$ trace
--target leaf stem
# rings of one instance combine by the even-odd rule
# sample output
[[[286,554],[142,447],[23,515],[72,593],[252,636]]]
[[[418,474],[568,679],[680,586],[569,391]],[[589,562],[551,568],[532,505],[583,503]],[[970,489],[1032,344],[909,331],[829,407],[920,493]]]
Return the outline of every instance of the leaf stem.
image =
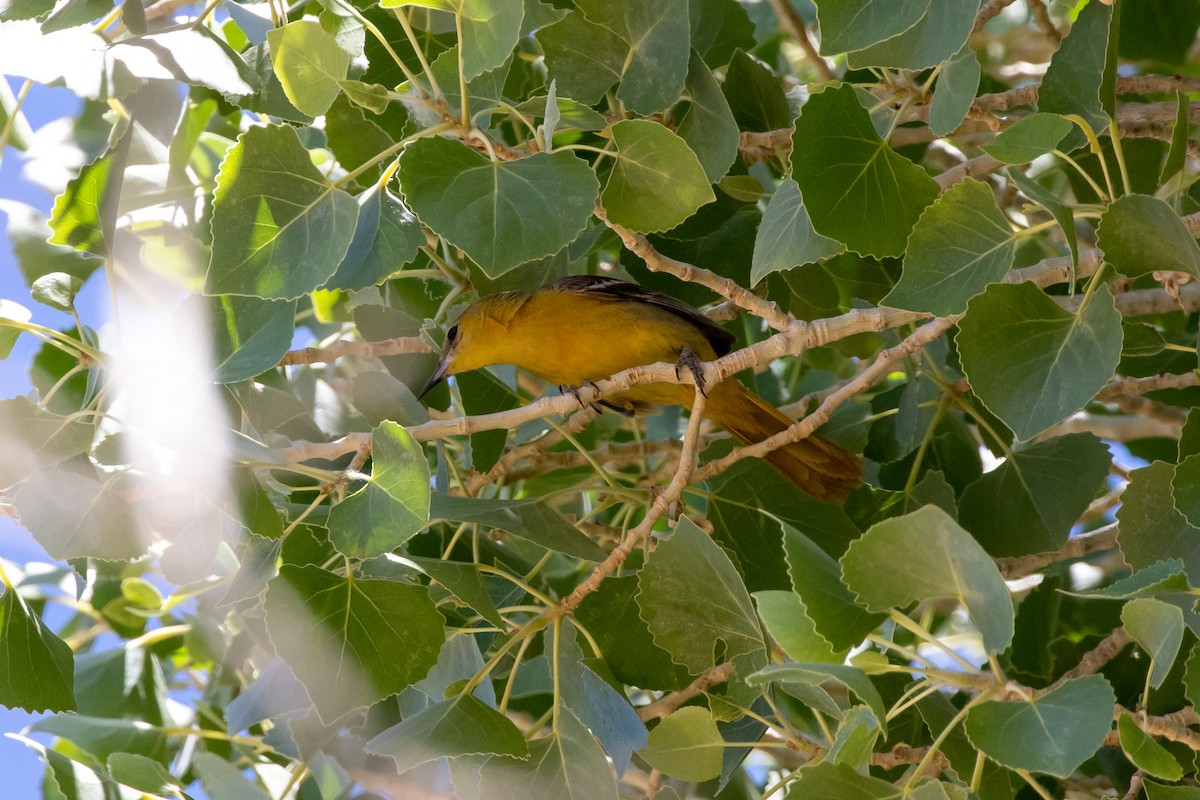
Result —
[[[356,178],[361,174],[398,152],[410,143],[418,139],[438,134],[454,127],[451,123],[439,123],[439,124],[418,132],[406,137],[349,172],[336,181],[332,185],[339,188]]]
[[[1068,154],[1058,149],[1053,149],[1051,153],[1071,165],[1086,181],[1101,200],[1101,202],[1105,202],[1108,197],[1104,191],[1088,173]]]
[[[404,8],[400,7],[392,10],[398,20],[416,55],[429,82],[431,89],[436,99],[444,99],[445,95],[438,82],[411,26]]]
[[[1118,126],[1115,119],[1110,120],[1110,138],[1122,181],[1123,190],[1126,196],[1132,193],[1130,180],[1123,152],[1123,146],[1120,139]]]
[[[20,109],[33,84],[32,80],[26,79],[17,94],[14,105],[9,114],[2,131],[0,131],[0,164],[3,164],[3,156],[7,148],[10,136],[15,128],[16,122],[20,117]]]
[[[958,664],[969,674],[976,674],[978,669],[943,642],[924,629],[902,612],[893,608],[889,613],[889,617],[900,626],[908,630],[919,638],[936,647]]]

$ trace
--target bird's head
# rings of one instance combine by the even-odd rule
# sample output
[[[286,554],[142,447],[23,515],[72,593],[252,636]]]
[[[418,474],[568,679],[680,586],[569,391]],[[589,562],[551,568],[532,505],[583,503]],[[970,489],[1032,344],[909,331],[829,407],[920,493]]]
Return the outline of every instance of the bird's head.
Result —
[[[502,349],[507,326],[517,306],[512,302],[514,293],[504,293],[483,298],[468,307],[447,330],[438,364],[419,394],[418,400],[449,376],[483,367],[507,362]]]

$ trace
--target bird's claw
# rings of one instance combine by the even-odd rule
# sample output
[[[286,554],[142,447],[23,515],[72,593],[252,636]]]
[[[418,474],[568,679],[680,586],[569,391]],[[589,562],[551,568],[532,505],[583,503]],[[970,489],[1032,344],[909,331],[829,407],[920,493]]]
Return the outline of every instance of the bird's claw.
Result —
[[[702,362],[695,352],[689,346],[684,346],[681,350],[675,369],[677,380],[680,376],[680,370],[685,367],[690,371],[693,377],[696,387],[703,396],[707,397],[706,387],[703,370]]]

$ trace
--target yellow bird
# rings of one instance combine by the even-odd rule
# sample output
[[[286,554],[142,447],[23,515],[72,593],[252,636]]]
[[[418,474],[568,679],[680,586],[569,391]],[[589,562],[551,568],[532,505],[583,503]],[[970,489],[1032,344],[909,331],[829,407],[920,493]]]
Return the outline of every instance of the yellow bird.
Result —
[[[599,276],[571,276],[534,291],[508,292],[484,297],[467,308],[447,332],[440,361],[422,391],[421,396],[450,375],[498,364],[513,364],[560,386],[581,386],[635,366],[661,362],[679,362],[687,347],[700,361],[709,361],[729,352],[735,337],[692,307],[669,296],[621,280]],[[849,490],[861,484],[862,468],[859,458],[820,437],[812,436],[773,451],[766,458],[774,467],[808,493],[822,500],[844,501]],[[745,444],[756,443],[786,429],[793,421],[733,378],[729,378],[708,389],[704,414]],[[605,398],[603,404],[628,414],[648,405],[692,405],[695,390],[690,385],[648,384]]]

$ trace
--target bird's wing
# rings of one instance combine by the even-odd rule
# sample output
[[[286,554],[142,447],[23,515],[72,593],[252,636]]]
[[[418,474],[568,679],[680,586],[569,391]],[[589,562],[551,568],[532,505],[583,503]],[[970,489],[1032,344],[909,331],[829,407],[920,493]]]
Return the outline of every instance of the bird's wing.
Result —
[[[735,336],[718,325],[693,307],[671,296],[644,288],[634,283],[610,277],[590,275],[567,276],[554,282],[548,288],[556,291],[586,293],[615,300],[630,301],[660,308],[694,325],[710,343],[718,357],[728,354],[735,340]]]

